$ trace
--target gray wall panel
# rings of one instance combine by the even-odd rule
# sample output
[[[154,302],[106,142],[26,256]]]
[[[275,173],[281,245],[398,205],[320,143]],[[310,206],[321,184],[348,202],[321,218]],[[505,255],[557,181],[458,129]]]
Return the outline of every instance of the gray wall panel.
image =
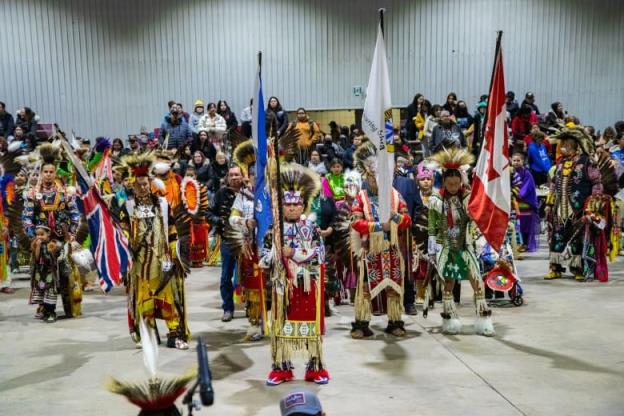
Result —
[[[251,95],[256,51],[263,50],[265,96],[277,95],[288,110],[301,106],[314,109],[362,108],[364,97],[353,97],[352,86],[366,85],[373,51],[378,7],[387,7],[386,35],[394,105],[406,106],[416,92],[422,92],[434,102],[442,102],[452,89],[473,108],[479,96],[488,89],[496,29],[505,30],[503,41],[507,86],[520,96],[527,90],[535,91],[540,109],[547,111],[551,102],[558,99],[584,122],[602,128],[624,117],[624,77],[624,13],[616,0],[470,0],[424,0],[420,1],[378,0],[345,1],[335,0],[214,1],[117,0],[5,0],[0,3],[1,49],[10,53],[0,53],[0,99],[8,103],[10,112],[19,106],[30,105],[47,121],[56,120],[67,130],[74,129],[78,134],[92,137],[96,135],[124,136],[144,126],[151,128],[159,125],[168,100],[174,98],[183,102],[188,111],[197,97],[207,102],[226,98],[238,114]]]

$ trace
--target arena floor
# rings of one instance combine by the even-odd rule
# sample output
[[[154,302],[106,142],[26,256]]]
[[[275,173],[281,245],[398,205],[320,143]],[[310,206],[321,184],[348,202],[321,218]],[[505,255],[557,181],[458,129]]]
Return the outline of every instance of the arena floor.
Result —
[[[203,336],[207,341],[216,397],[214,407],[199,410],[198,415],[279,415],[278,401],[286,392],[303,385],[318,392],[328,415],[581,415],[621,415],[624,407],[624,331],[621,323],[624,312],[624,269],[621,259],[613,265],[609,283],[579,283],[571,279],[546,282],[541,278],[547,270],[546,252],[539,252],[518,263],[523,281],[525,304],[521,308],[502,304],[494,307],[493,317],[497,333],[495,339],[472,335],[474,316],[470,286],[465,281],[460,312],[465,332],[460,336],[440,335],[439,307],[425,319],[421,316],[405,317],[408,336],[398,340],[383,333],[385,318],[375,318],[372,325],[377,335],[371,340],[354,341],[348,336],[354,309],[350,306],[338,306],[336,315],[328,319],[324,353],[332,379],[326,387],[294,382],[271,388],[264,385],[269,368],[269,342],[243,343],[247,321],[242,310],[237,311],[235,321],[222,324],[218,286],[219,268],[204,268],[193,272],[187,282],[190,327],[193,334]],[[14,295],[0,294],[0,333],[4,334],[0,348],[0,407],[2,415],[133,415],[139,412],[123,398],[109,393],[103,387],[107,376],[112,375],[123,380],[136,380],[145,377],[140,350],[136,350],[127,333],[124,289],[120,287],[107,296],[94,292],[85,295],[82,317],[48,324],[33,320],[34,307],[27,305],[27,280],[16,282],[20,288]],[[193,344],[188,352],[160,348],[160,373],[177,374],[197,364]],[[303,361],[295,362],[297,377],[303,376]]]

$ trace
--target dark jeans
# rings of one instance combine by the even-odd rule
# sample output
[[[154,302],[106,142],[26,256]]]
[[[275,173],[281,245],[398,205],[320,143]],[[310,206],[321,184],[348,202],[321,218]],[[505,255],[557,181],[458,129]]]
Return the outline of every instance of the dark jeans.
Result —
[[[220,289],[221,297],[223,302],[222,307],[225,312],[234,312],[234,300],[233,302],[234,288],[232,278],[235,270],[236,260],[232,255],[226,243],[222,241],[220,250],[221,254],[221,265],[222,269],[221,272]]]
[[[403,298],[404,307],[406,310],[410,307],[415,304],[415,288],[414,279],[406,277],[404,280],[404,300]]]

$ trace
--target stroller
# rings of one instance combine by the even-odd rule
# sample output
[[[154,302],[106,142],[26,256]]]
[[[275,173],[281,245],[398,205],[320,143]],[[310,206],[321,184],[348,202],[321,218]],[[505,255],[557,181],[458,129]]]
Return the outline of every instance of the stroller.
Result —
[[[479,262],[483,279],[486,285],[485,292],[486,299],[504,300],[506,292],[510,301],[513,305],[518,307],[523,305],[523,291],[518,277],[512,250],[508,241],[506,241],[501,249],[500,253],[495,252],[482,235],[476,241]]]

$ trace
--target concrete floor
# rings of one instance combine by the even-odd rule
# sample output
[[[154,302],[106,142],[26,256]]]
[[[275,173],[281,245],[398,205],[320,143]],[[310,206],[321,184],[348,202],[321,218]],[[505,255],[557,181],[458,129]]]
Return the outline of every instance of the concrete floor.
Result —
[[[219,269],[209,268],[194,271],[187,282],[190,327],[194,335],[203,335],[207,342],[214,377],[215,405],[196,414],[245,415],[277,415],[279,398],[290,390],[303,385],[318,392],[328,415],[573,415],[624,415],[624,331],[622,327],[624,312],[624,267],[621,261],[613,264],[609,283],[578,283],[571,280],[545,281],[541,278],[547,269],[546,254],[541,252],[518,262],[526,295],[523,307],[497,306],[493,314],[497,337],[486,338],[472,334],[473,312],[470,286],[464,282],[462,304],[459,309],[466,333],[459,336],[440,335],[439,307],[428,316],[406,317],[408,337],[398,340],[384,335],[385,318],[375,318],[372,325],[377,335],[373,340],[356,341],[348,337],[353,308],[341,305],[328,321],[324,352],[332,379],[328,386],[318,386],[294,382],[271,388],[264,385],[269,368],[269,346],[267,342],[243,343],[247,321],[239,310],[234,321],[222,324],[218,286]],[[24,288],[11,295],[0,294],[0,333],[4,336],[0,346],[0,415],[46,414],[51,415],[131,415],[139,413],[124,398],[109,393],[102,388],[108,374],[127,381],[145,377],[140,350],[135,349],[127,334],[124,290],[120,288],[107,296],[97,293],[86,294],[83,306],[84,316],[50,325],[32,319],[34,308],[26,304],[28,291]],[[160,351],[160,373],[176,374],[196,365],[196,351],[169,350],[163,347]],[[297,377],[303,375],[303,361],[295,362]],[[18,287],[25,287],[26,281],[18,281]]]

